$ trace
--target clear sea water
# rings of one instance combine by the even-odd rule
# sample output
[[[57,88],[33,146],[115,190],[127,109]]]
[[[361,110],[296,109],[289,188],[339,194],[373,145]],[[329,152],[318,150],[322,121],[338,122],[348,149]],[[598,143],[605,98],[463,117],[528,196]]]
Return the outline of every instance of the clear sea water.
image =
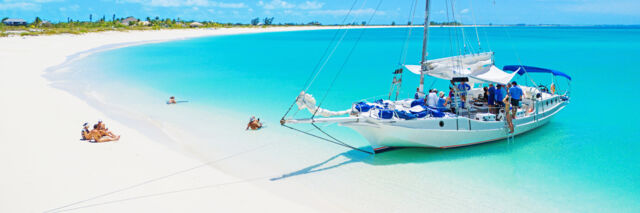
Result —
[[[482,145],[446,150],[420,149],[401,149],[372,157],[312,138],[279,126],[278,122],[301,89],[333,38],[337,30],[282,32],[210,37],[135,46],[97,53],[75,63],[69,79],[76,83],[87,83],[82,89],[100,94],[100,106],[124,109],[133,114],[178,127],[193,139],[179,145],[206,161],[229,155],[239,155],[214,165],[243,179],[273,173],[273,179],[260,184],[268,189],[301,202],[321,201],[352,211],[370,210],[387,211],[417,211],[424,208],[451,209],[455,206],[478,211],[521,211],[640,212],[640,123],[634,119],[640,115],[636,107],[640,102],[634,92],[640,82],[640,73],[636,69],[640,54],[640,28],[628,27],[494,27],[478,29],[483,50],[495,51],[496,65],[521,64],[557,69],[571,75],[571,103],[546,126],[518,137],[512,142],[502,141]],[[344,69],[329,92],[323,107],[341,111],[359,99],[388,94],[393,70],[398,68],[408,28],[384,29],[366,29],[361,39],[357,42],[362,29],[350,30],[327,65],[309,90],[320,101],[340,67],[344,64]],[[461,39],[460,29],[435,27],[430,29],[429,58],[449,57],[460,49],[452,41]],[[367,147],[366,141],[352,130],[328,125],[326,130],[354,146]],[[407,64],[418,64],[423,30],[414,27],[407,51]],[[411,97],[418,83],[418,77],[406,71],[401,98]],[[267,128],[258,132],[244,132],[244,125],[252,114],[266,122]],[[463,28],[469,45],[479,50],[473,28]],[[190,102],[166,107],[164,101],[171,95]],[[296,198],[296,192],[312,191],[316,196]],[[536,82],[549,83],[550,76],[534,75]],[[444,89],[447,82],[436,82],[433,87]],[[566,90],[566,81],[558,78],[559,86]],[[293,186],[296,190],[278,190],[284,185]],[[351,49],[357,43],[354,53],[346,60]],[[307,112],[299,112],[296,117],[309,116]],[[528,79],[521,77],[518,82],[525,85]],[[266,144],[264,148],[243,152]],[[433,79],[427,79],[425,84],[432,85]],[[310,126],[299,126],[307,131]]]

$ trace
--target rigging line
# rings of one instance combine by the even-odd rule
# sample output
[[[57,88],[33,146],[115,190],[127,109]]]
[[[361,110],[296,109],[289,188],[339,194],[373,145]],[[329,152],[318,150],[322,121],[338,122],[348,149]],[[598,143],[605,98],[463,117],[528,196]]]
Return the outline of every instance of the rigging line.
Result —
[[[318,72],[318,67],[322,61],[322,60],[326,55],[328,51],[334,42],[342,27],[351,13],[358,0],[354,0],[348,12],[343,19],[341,24],[335,32],[330,43],[328,44],[323,53],[321,58],[320,58],[316,64],[316,65],[303,85],[303,89],[305,92],[308,88],[307,85],[308,85],[314,73]],[[297,98],[296,98],[283,116],[282,118],[283,120],[290,111],[297,101]]]
[[[59,210],[65,208],[96,199],[128,190],[142,186],[148,184],[162,180],[167,178],[181,174],[210,165],[216,163],[251,152],[261,149],[267,146],[271,145],[271,143],[267,143],[252,149],[248,149],[241,152],[236,153],[214,160],[189,168],[177,171],[173,173],[163,176],[144,181],[139,183],[135,184],[113,191],[105,193],[86,199],[52,209],[45,211],[46,212],[50,212]]]
[[[345,66],[349,60],[357,46],[358,46],[359,42],[363,36],[365,31],[366,31],[366,28],[363,28],[354,45],[351,49],[342,65],[334,77],[331,83],[321,101],[318,106],[318,108],[311,118],[312,119],[314,118],[317,112],[320,108],[324,102],[324,101],[329,93],[329,92],[335,83],[339,74],[343,71]],[[368,20],[365,24],[370,24],[370,23],[372,19],[375,15],[379,8],[383,0],[379,0],[379,1],[374,11]]]
[[[481,39],[480,41],[478,30],[477,21],[474,13],[473,4],[473,0],[471,0],[470,3],[470,9],[472,14],[472,18],[474,22],[474,26],[476,34],[477,42],[478,42],[479,52],[482,52]]]
[[[321,58],[319,59],[314,68],[312,74],[311,72],[309,76],[305,82],[304,87],[305,87],[304,92],[308,89],[307,85],[311,80],[313,76],[316,72],[319,72],[318,68],[329,51],[330,48],[334,42],[341,29],[350,15],[352,11],[358,0],[354,0],[349,10],[343,19],[342,22],[341,26],[336,30],[332,37],[332,38],[331,42],[327,46],[324,51]]]
[[[453,30],[455,38],[455,47],[456,45],[455,51],[458,51],[454,54],[458,55],[462,55],[460,49],[460,41],[459,36],[458,29],[456,29],[454,24],[454,26],[448,26],[453,28]],[[455,0],[449,0],[451,13],[451,17],[453,22],[456,22],[455,13]],[[452,63],[454,67],[454,73],[456,73],[456,70],[461,70],[461,68],[460,63],[455,63],[457,59],[458,60],[461,61],[461,57],[451,57]]]
[[[404,66],[406,63],[409,45],[409,40],[410,40],[413,28],[412,26],[415,20],[415,14],[418,0],[414,0],[412,4],[409,20],[410,25],[408,31],[408,33],[403,45],[403,49],[401,53],[401,57],[399,62],[400,66]],[[400,84],[397,86],[396,91],[396,101],[401,89],[402,79],[403,73],[400,73]],[[391,92],[389,98],[389,100],[391,96]]]
[[[372,154],[374,154],[373,153],[354,147],[346,143],[341,141],[327,133],[323,130],[313,123],[310,123],[315,127],[321,132],[331,138],[335,141],[344,146],[352,149],[367,153]]]
[[[318,71],[307,86],[304,91],[307,91],[309,88],[313,83],[317,77],[323,70],[325,66],[328,62],[339,46],[346,36],[346,35],[350,28],[346,28],[344,32],[341,37],[328,56],[324,61]],[[367,1],[365,0],[361,6],[360,9],[362,9],[365,5]],[[355,15],[353,19],[355,23],[356,18]]]
[[[448,27],[449,40],[450,54],[453,55],[454,55],[453,41],[452,38],[453,38],[452,33],[452,28],[450,27]],[[451,0],[446,0],[445,3],[446,14],[447,18],[447,22],[451,23],[449,11],[449,1]],[[453,59],[450,60],[453,62]]]
[[[283,125],[283,126],[302,133],[316,138],[330,142],[335,144],[338,145],[350,148],[352,148],[353,147],[343,145],[343,144],[338,143],[329,139],[319,136],[306,132],[300,130],[287,125]],[[356,150],[370,154],[374,154],[370,152],[365,150],[359,149],[354,147],[353,146],[354,150]]]
[[[402,52],[401,50],[401,54],[400,61],[399,60],[400,65],[404,65],[406,63],[406,59],[407,55],[409,42],[413,28],[412,26],[415,18],[415,13],[417,5],[417,1],[419,0],[416,0],[412,2],[410,14],[409,21],[411,24],[409,27],[407,36],[404,42]]]
[[[513,43],[514,42],[508,42],[510,43],[513,50],[514,51],[519,64],[523,67],[522,68],[525,72],[527,78],[533,83],[536,88],[538,87],[538,84],[531,78],[529,74],[524,67],[524,65],[522,62],[517,49]],[[512,38],[507,30],[503,28],[503,31],[506,33],[509,40],[510,41],[512,41]]]

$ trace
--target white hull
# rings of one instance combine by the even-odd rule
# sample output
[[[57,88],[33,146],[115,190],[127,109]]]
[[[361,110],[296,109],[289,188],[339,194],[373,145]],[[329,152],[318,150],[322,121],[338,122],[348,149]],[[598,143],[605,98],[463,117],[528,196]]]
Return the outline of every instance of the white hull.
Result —
[[[370,143],[373,149],[377,152],[388,148],[397,147],[417,147],[440,148],[450,148],[477,144],[504,139],[510,136],[507,129],[504,121],[483,121],[471,119],[464,117],[452,118],[433,118],[418,120],[399,120],[390,122],[372,118],[357,119],[357,121],[343,122],[339,124],[353,129],[365,137]],[[518,117],[513,121],[514,127],[514,135],[522,134],[548,123],[551,118],[566,106],[567,101],[561,101],[556,95],[555,98],[544,101],[538,103],[538,109],[526,116]]]

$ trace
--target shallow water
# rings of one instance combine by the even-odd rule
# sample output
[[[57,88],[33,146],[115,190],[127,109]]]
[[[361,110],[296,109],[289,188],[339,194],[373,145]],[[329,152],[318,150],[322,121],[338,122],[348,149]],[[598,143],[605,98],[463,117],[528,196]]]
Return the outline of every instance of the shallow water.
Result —
[[[640,74],[633,69],[640,54],[640,28],[586,27],[495,27],[479,29],[482,49],[494,51],[497,65],[522,64],[556,69],[571,75],[571,103],[546,126],[518,137],[513,142],[501,141],[483,145],[447,150],[417,149],[402,149],[372,156],[349,150],[280,127],[278,122],[300,90],[336,34],[336,30],[285,32],[210,37],[129,47],[95,54],[73,64],[71,74],[67,73],[64,78],[76,84],[88,83],[81,89],[95,92],[102,106],[126,109],[128,113],[164,123],[158,126],[176,126],[188,139],[180,145],[205,160],[242,153],[215,166],[240,177],[252,177],[273,173],[273,179],[261,185],[289,197],[307,191],[317,193],[312,200],[327,199],[329,203],[351,210],[414,211],[418,208],[454,209],[462,205],[475,210],[496,211],[528,210],[533,211],[559,210],[580,211],[638,211],[640,207],[640,164],[639,124],[632,119],[640,114],[634,108],[640,101],[633,98],[631,91],[639,82]],[[352,102],[365,98],[388,95],[393,70],[399,67],[401,54],[408,28],[367,29],[358,40],[361,30],[350,30],[310,89],[319,102],[327,95],[323,107],[336,110],[347,109]],[[463,38],[459,28],[431,28],[429,46],[429,58],[447,57],[460,50],[459,45],[449,43]],[[367,142],[352,130],[328,125],[327,130],[341,139],[360,147],[367,147]],[[414,28],[409,43],[407,64],[418,64],[422,39],[420,28]],[[258,132],[244,132],[244,125],[250,115],[258,115],[268,127]],[[408,72],[404,76],[404,83],[401,98],[411,97],[419,78]],[[165,106],[164,101],[171,95],[190,102],[173,106]],[[538,82],[548,83],[551,76],[531,76]],[[475,38],[474,28],[464,28],[466,38]],[[327,89],[343,63],[344,67],[333,87]],[[444,90],[447,82],[435,82],[434,87]],[[471,39],[468,45],[478,50],[477,40]],[[294,186],[298,190],[281,190],[283,185]],[[566,90],[566,81],[558,78],[559,86]],[[529,81],[523,75],[518,81],[524,85]],[[296,117],[309,116],[307,112],[299,112]],[[433,79],[427,79],[425,84],[432,85]],[[346,60],[355,44],[354,53]]]

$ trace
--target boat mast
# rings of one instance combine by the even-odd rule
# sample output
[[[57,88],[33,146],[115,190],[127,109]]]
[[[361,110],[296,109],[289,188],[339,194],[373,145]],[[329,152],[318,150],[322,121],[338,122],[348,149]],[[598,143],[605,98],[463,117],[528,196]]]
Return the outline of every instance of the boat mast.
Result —
[[[429,9],[430,1],[426,0],[425,17],[424,28],[423,45],[422,49],[421,66],[420,81],[419,90],[420,92],[424,92],[424,73],[429,70],[428,69],[426,62],[427,62],[427,58],[428,52],[427,54],[428,34],[428,29],[430,24],[429,19]]]

